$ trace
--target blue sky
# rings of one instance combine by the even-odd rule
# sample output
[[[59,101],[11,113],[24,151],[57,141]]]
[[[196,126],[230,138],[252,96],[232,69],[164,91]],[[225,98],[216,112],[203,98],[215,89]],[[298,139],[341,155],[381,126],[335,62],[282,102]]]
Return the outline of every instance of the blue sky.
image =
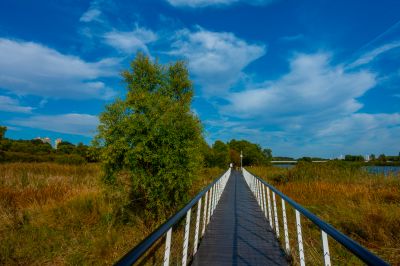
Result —
[[[125,94],[125,88],[118,73],[128,67],[138,50],[165,63],[179,59],[186,60],[195,86],[193,110],[201,119],[204,125],[206,138],[210,143],[216,140],[247,139],[273,149],[274,155],[335,157],[344,154],[399,154],[400,147],[400,2],[396,0],[366,1],[224,0],[138,0],[114,1],[104,0],[82,1],[75,0],[39,1],[0,1],[0,124],[8,126],[7,137],[29,139],[39,136],[89,143],[98,123],[98,115],[106,104]]]

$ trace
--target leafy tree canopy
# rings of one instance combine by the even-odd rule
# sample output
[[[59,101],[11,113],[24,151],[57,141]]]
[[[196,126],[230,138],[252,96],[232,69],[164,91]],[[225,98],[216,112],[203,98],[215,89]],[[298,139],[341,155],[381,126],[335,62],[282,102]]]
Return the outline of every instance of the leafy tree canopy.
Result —
[[[3,126],[0,126],[0,140],[3,139],[7,130],[7,127]]]
[[[126,100],[119,99],[107,106],[105,111],[100,116],[100,124],[95,142],[103,147],[101,156],[106,172],[105,181],[113,184],[117,172],[125,168],[131,173],[132,185],[132,199],[136,206],[142,206],[147,213],[148,217],[161,216],[170,210],[177,207],[187,200],[187,192],[202,162],[201,149],[203,148],[202,129],[200,122],[193,114],[190,109],[193,92],[192,85],[185,63],[180,61],[167,65],[161,65],[157,62],[153,62],[146,56],[139,53],[131,64],[130,69],[122,73],[127,89]]]
[[[239,167],[241,162],[240,153],[243,152],[243,166],[252,165],[264,165],[268,164],[272,157],[272,149],[262,149],[260,145],[252,143],[248,141],[244,140],[234,140],[234,139],[226,144],[218,139],[212,146],[207,148],[209,149],[204,149],[207,153],[204,154],[206,166],[210,167],[214,167],[227,168],[230,162]]]

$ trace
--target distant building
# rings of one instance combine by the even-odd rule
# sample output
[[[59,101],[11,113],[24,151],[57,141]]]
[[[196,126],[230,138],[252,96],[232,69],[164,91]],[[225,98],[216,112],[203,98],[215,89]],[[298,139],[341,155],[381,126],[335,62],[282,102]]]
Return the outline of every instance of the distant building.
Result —
[[[55,140],[55,149],[57,149],[57,146],[63,141],[61,140],[63,139],[59,138]]]
[[[366,155],[364,156],[365,162],[371,161],[370,160],[370,155]]]
[[[39,137],[35,138],[38,140],[40,140],[44,143],[47,143],[51,145],[51,139],[48,137],[43,138]]]

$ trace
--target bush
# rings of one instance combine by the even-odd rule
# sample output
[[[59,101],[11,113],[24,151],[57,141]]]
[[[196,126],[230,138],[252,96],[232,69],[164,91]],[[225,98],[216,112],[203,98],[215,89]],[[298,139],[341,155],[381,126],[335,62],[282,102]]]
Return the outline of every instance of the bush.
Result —
[[[72,154],[68,155],[56,156],[54,161],[57,163],[64,164],[73,164],[77,165],[81,164],[86,163],[86,160],[82,157],[78,155],[74,154]]]

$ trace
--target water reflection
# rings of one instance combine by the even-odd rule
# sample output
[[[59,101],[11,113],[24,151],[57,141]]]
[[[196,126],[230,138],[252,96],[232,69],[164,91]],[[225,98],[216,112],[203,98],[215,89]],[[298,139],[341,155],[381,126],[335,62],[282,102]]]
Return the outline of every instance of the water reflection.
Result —
[[[363,167],[367,172],[377,174],[381,174],[383,173],[384,175],[395,174],[399,174],[400,172],[400,166],[365,166],[367,167]]]
[[[277,167],[290,169],[294,167],[296,165],[294,164],[273,164],[274,167]]]

